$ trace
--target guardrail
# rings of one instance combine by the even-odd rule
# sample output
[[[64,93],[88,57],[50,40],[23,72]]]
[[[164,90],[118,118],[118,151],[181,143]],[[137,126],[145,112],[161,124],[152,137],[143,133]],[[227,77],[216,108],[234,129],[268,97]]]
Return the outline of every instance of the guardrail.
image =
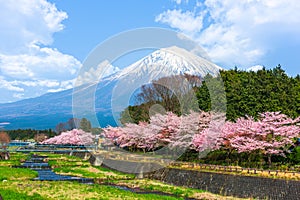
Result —
[[[7,150],[11,152],[22,152],[26,153],[31,152],[47,152],[60,153],[58,152],[67,153],[86,152],[94,151],[93,150],[97,147],[94,145],[85,146],[83,145],[60,145],[40,144],[36,144],[24,145],[23,143],[20,145],[15,144],[8,149]]]

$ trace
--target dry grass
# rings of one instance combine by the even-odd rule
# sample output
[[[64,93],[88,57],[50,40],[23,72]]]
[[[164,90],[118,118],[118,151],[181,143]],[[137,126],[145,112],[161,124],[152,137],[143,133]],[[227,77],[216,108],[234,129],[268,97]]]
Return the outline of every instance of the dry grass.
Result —
[[[207,200],[241,200],[241,198],[231,197],[226,197],[218,195],[213,194],[211,193],[206,192],[202,193],[195,193],[192,197],[196,199]]]
[[[133,188],[149,189],[150,188],[154,190],[178,195],[184,197],[194,198],[196,199],[219,200],[245,200],[245,198],[240,198],[228,196],[224,196],[218,195],[204,191],[196,189],[191,189],[191,188],[175,186],[167,184],[164,183],[159,181],[146,179],[138,179],[134,180],[130,180],[124,181],[125,180],[117,181],[117,185],[121,185]]]
[[[223,167],[219,166],[215,168],[201,167],[198,165],[185,164],[181,164],[179,165],[171,166],[171,168],[200,171],[204,172],[208,172],[226,174],[236,175],[260,177],[277,179],[294,180],[300,180],[300,172],[282,171],[262,170],[250,169],[242,168],[238,166],[232,166],[230,171],[230,167],[225,167],[225,171]]]

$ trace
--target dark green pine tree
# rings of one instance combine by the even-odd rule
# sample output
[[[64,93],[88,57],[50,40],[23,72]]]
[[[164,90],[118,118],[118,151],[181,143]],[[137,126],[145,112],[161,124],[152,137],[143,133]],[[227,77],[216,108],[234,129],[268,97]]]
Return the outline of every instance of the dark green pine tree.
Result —
[[[196,97],[197,97],[200,110],[207,112],[211,110],[211,103],[209,91],[206,85],[206,83],[207,82],[203,81],[201,86],[200,86],[196,92]]]
[[[82,118],[80,122],[80,129],[84,130],[82,131],[90,132],[92,128],[91,123],[90,121],[85,118]]]

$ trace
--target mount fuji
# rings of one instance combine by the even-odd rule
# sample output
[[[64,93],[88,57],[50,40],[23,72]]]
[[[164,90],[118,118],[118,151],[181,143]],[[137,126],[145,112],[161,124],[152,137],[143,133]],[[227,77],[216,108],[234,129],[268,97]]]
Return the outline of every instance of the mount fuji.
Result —
[[[168,48],[164,48],[156,51],[136,62],[118,73],[116,73],[113,77],[118,79],[132,75],[152,79],[152,80],[166,76],[183,74],[185,73],[204,77],[205,75],[210,74],[214,76],[219,73],[220,67],[205,59],[187,51],[187,50],[173,46]]]
[[[186,50],[174,46],[167,48],[159,49],[125,68],[103,78],[97,83],[93,82],[76,87],[78,88],[52,93],[48,93],[36,98],[27,99],[11,103],[0,104],[0,128],[9,129],[23,129],[27,128],[36,129],[43,129],[54,128],[59,122],[64,122],[73,117],[73,104],[72,99],[74,96],[74,92],[83,91],[87,90],[92,87],[96,88],[93,93],[95,110],[98,119],[102,128],[108,125],[116,125],[113,116],[114,106],[118,112],[126,107],[125,104],[128,106],[130,96],[141,86],[159,78],[173,75],[186,74],[196,75],[202,77],[208,74],[213,76],[217,76],[221,68],[213,63]],[[84,100],[81,104],[84,104]]]

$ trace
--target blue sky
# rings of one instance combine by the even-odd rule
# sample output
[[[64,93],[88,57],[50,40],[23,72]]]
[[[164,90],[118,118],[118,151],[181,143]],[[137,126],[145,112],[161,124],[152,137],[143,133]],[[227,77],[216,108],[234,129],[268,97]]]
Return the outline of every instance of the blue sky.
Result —
[[[0,0],[0,88],[1,92],[0,103],[9,102],[41,95],[47,92],[53,92],[71,88],[82,63],[91,50],[97,45],[115,34],[132,29],[147,27],[160,27],[172,29],[185,34],[197,42],[208,54],[213,62],[226,69],[236,66],[242,69],[246,69],[254,65],[263,65],[270,69],[280,63],[289,75],[300,74],[300,36],[300,4],[298,0],[168,0],[161,1],[139,0],[128,0],[124,1],[116,0],[79,0],[75,1],[65,0]]]

